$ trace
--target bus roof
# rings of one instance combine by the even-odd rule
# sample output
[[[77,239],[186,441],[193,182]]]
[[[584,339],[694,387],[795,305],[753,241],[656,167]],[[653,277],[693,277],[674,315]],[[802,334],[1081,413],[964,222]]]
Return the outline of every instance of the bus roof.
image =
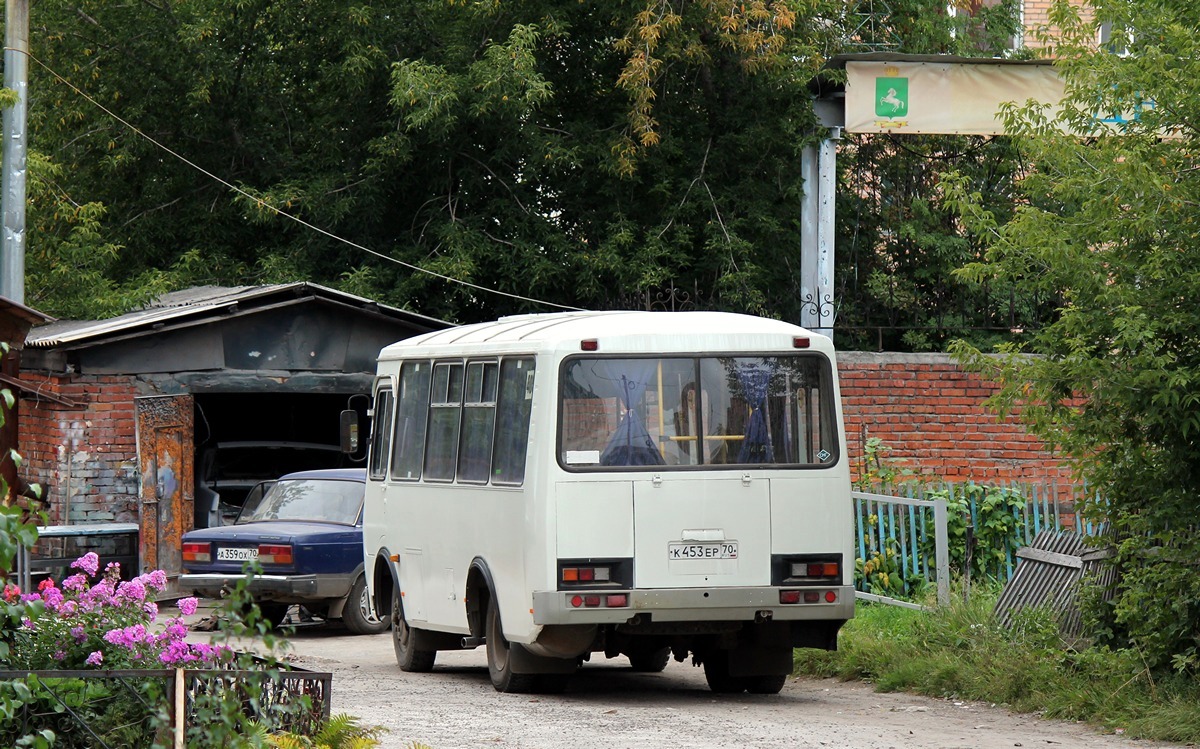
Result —
[[[596,340],[598,353],[648,353],[714,351],[781,351],[795,348],[794,338],[808,338],[808,348],[832,354],[833,348],[829,338],[786,322],[736,313],[701,311],[674,312],[610,311],[581,311],[511,316],[495,321],[461,326],[420,335],[387,346],[381,351],[380,360],[411,356],[419,350],[435,355],[449,355],[461,350],[477,352],[482,345],[497,352],[581,351],[581,340]]]

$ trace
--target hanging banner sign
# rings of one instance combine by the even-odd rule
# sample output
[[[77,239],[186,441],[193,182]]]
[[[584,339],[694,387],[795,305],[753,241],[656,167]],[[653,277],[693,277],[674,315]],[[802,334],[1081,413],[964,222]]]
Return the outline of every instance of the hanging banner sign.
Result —
[[[846,61],[847,77],[845,111],[846,131],[863,133],[956,134],[1003,135],[1006,131],[998,115],[1001,103],[1012,101],[1021,106],[1031,99],[1051,106],[1047,116],[1055,117],[1064,92],[1064,85],[1053,65],[1021,65],[1015,64]]]

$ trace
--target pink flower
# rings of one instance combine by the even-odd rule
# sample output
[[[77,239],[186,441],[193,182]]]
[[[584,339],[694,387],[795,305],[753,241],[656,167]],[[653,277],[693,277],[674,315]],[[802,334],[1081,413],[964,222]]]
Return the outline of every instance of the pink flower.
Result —
[[[144,603],[142,608],[145,614],[152,620],[156,619],[158,615],[158,605],[151,601],[149,601]]]
[[[43,592],[47,590],[55,587],[55,581],[51,578],[44,578],[38,585],[38,590]]]
[[[194,597],[187,597],[179,600],[177,604],[182,614],[186,616],[190,616],[194,614],[198,607],[198,600]]]
[[[80,569],[87,573],[90,577],[97,574],[99,567],[99,560],[98,555],[94,552],[89,552],[72,562],[71,567]]]
[[[94,651],[86,658],[85,663],[92,666],[97,666],[101,664],[103,660],[103,653],[100,651]]]
[[[49,610],[54,611],[64,602],[64,597],[62,593],[58,588],[50,587],[43,592],[43,600]]]
[[[117,588],[117,595],[122,598],[139,601],[143,601],[146,596],[146,589],[140,578],[134,580],[120,583]]]
[[[140,576],[136,580],[147,587],[157,591],[165,589],[167,585],[167,577],[165,571],[158,569]]]
[[[83,628],[78,626],[70,628],[70,633],[77,643],[83,643],[87,637]]]
[[[12,602],[21,596],[20,588],[13,584],[5,584],[3,591],[3,596],[6,601]]]
[[[80,572],[64,579],[62,583],[62,589],[69,591],[82,591],[86,589],[88,584],[86,576]]]

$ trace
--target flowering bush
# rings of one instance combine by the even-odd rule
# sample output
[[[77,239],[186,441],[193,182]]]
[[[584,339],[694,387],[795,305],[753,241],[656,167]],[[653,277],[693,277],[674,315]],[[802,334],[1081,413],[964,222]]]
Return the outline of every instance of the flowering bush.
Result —
[[[132,668],[160,668],[180,665],[211,664],[232,658],[232,652],[227,646],[186,643],[187,629],[180,615],[158,622],[159,609],[154,597],[167,586],[166,574],[159,569],[127,581],[121,581],[119,565],[110,562],[100,574],[98,556],[91,551],[70,564],[77,571],[57,584],[52,578],[41,581],[36,592],[22,592],[14,585],[5,585],[2,595],[10,623],[4,634],[10,645],[6,667],[23,669]],[[195,612],[196,598],[184,598],[177,603],[182,616]]]

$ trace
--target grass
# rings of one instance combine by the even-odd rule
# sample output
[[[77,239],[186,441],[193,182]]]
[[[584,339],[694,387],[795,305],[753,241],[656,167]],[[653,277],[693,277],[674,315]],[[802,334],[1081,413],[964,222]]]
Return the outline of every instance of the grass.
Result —
[[[839,637],[839,652],[797,649],[795,659],[797,674],[872,681],[879,691],[903,691],[938,697],[986,701],[1050,718],[1085,721],[1107,731],[1122,730],[1128,737],[1200,744],[1200,677],[1195,673],[1160,673],[1149,670],[1136,651],[1075,650],[1061,640],[1052,616],[1044,611],[1023,612],[1009,629],[999,626],[991,616],[996,597],[974,590],[970,602],[959,601],[932,611],[918,611],[879,604],[859,603],[855,618],[846,624]]]

